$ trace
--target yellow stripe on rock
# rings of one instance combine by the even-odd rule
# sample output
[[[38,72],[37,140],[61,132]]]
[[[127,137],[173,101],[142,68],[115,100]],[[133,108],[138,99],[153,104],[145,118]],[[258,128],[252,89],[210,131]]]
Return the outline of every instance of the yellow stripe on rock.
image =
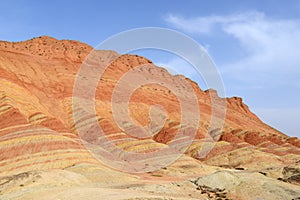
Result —
[[[8,145],[15,146],[12,144],[20,145],[26,143],[31,143],[43,141],[47,140],[56,141],[60,141],[64,140],[71,141],[76,141],[72,139],[64,136],[56,135],[43,135],[41,136],[27,136],[18,138],[5,141],[1,142],[0,143],[0,147],[3,146],[10,146]]]

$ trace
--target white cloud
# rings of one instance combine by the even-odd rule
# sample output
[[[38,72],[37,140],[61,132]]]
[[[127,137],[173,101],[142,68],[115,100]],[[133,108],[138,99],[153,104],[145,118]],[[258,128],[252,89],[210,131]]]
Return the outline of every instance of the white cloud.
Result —
[[[252,11],[228,15],[216,15],[192,18],[189,19],[173,15],[167,16],[165,20],[170,24],[186,32],[195,34],[212,35],[216,38],[217,29],[223,33],[235,39],[241,47],[241,50],[246,52],[246,56],[240,59],[230,63],[220,63],[223,75],[230,77],[231,79],[235,79],[241,83],[250,84],[257,84],[256,87],[260,87],[262,83],[264,87],[273,87],[281,85],[290,86],[299,86],[300,68],[300,20],[296,19],[276,19],[268,18],[264,13]],[[226,45],[230,45],[228,41],[224,41],[224,50],[226,52]],[[287,77],[289,81],[283,80]],[[272,82],[272,86],[267,84]],[[235,56],[233,51],[232,56]]]
[[[237,22],[243,21],[247,21],[249,18],[254,19],[258,19],[263,17],[264,15],[261,13],[253,11],[254,12],[250,12],[225,16],[214,15],[202,17],[199,17],[187,19],[183,17],[170,14],[164,20],[173,26],[174,26],[187,32],[191,33],[208,34],[212,32],[214,28],[219,25]]]
[[[245,49],[249,52],[247,57],[234,63],[229,63],[227,67],[242,70],[248,72],[267,72],[273,75],[284,74],[288,71],[290,73],[300,72],[300,58],[299,54],[300,50],[300,21],[296,20],[280,20],[274,21],[264,17],[259,20],[254,20],[250,19],[246,22],[238,22],[226,25],[222,28],[226,33],[231,35],[236,38]]]

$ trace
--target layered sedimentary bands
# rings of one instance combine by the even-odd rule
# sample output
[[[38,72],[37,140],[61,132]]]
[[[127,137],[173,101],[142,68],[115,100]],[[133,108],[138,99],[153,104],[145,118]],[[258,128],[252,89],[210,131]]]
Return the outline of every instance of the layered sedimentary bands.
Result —
[[[189,83],[196,97],[200,112],[199,121],[193,121],[196,112],[191,108],[181,111],[178,94],[169,88],[155,83],[145,84],[133,91],[127,106],[133,123],[148,127],[154,133],[146,137],[130,134],[116,123],[112,106],[113,92],[124,74],[143,65],[154,65],[148,59],[135,55],[119,55],[115,52],[106,50],[94,51],[95,56],[101,61],[109,64],[97,85],[93,104],[95,108],[96,116],[86,114],[85,107],[74,105],[74,84],[82,63],[93,48],[77,41],[59,40],[44,36],[21,42],[0,42],[0,199],[158,199],[300,199],[300,139],[286,135],[263,123],[243,102],[241,98],[236,97],[221,99],[214,90],[202,91],[196,83],[181,76],[172,76],[165,69],[157,67],[141,68],[135,72],[144,77],[155,75],[171,84],[185,82]],[[182,112],[187,112],[197,129],[189,130],[195,133],[193,139],[183,155],[170,165],[159,168],[154,171],[134,174],[116,170],[98,160],[87,150],[78,132],[87,131],[83,135],[87,142],[94,142],[103,148],[112,146],[120,151],[144,154],[158,151],[188,137],[184,133],[180,138],[175,137],[179,129],[187,124],[182,124]],[[218,102],[223,102],[226,107],[223,127],[215,127],[211,125],[211,115],[215,114],[217,120],[222,120],[222,114],[218,113]],[[153,105],[160,105],[165,112],[154,112],[153,116],[165,122],[159,127],[149,114]],[[91,127],[95,122],[100,125],[104,134],[100,136],[93,133]],[[91,72],[87,72],[88,77],[78,77],[87,80],[94,74],[91,66]],[[156,159],[165,160],[169,155],[159,155]],[[181,91],[181,95],[188,99],[189,93]],[[83,96],[89,91],[79,91]],[[119,89],[124,91],[124,83]],[[122,125],[126,126],[126,119]]]

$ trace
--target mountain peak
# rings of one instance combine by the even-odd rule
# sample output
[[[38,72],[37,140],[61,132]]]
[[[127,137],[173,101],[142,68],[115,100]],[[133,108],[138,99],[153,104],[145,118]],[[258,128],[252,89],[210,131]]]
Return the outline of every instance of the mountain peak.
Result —
[[[94,49],[91,46],[74,40],[58,40],[52,37],[46,36],[42,36],[34,38],[29,40],[18,42],[12,42],[0,41],[0,50],[5,51],[18,53],[42,57],[49,59],[54,58],[60,59],[64,59],[77,62],[82,62],[88,53]]]

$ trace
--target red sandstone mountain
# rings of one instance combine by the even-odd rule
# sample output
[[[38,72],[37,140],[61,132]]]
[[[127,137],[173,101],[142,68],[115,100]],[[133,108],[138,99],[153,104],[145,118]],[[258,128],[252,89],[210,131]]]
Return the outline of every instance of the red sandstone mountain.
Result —
[[[295,189],[299,183],[300,140],[286,135],[263,123],[243,102],[241,98],[237,97],[223,99],[219,98],[214,90],[203,91],[192,81],[181,76],[172,76],[164,69],[157,67],[147,71],[138,71],[139,75],[146,76],[150,73],[155,74],[172,83],[186,81],[191,85],[197,97],[197,101],[200,111],[200,120],[197,125],[196,135],[184,156],[171,165],[155,172],[132,175],[115,171],[100,163],[86,150],[78,136],[78,126],[92,124],[93,118],[79,118],[81,124],[75,124],[74,116],[82,116],[82,108],[72,107],[74,84],[81,65],[93,48],[78,41],[60,40],[45,36],[22,42],[0,42],[0,179],[0,200],[2,195],[6,198],[23,198],[31,199],[37,195],[47,195],[57,190],[41,190],[31,195],[17,191],[19,187],[25,187],[25,191],[45,184],[57,189],[49,177],[62,179],[63,188],[68,190],[78,183],[99,184],[106,187],[123,183],[123,185],[141,182],[145,184],[142,189],[136,186],[128,189],[136,192],[136,196],[128,196],[128,199],[135,197],[151,198],[151,189],[147,182],[158,185],[166,181],[179,181],[183,188],[192,187],[183,181],[204,175],[210,175],[212,180],[219,177],[221,181],[246,183],[235,187],[226,185],[216,186],[212,183],[204,186],[205,177],[192,181],[194,189],[185,193],[181,187],[176,189],[183,199],[215,198],[226,199],[252,199],[258,190],[251,178],[258,176],[261,180],[261,184],[270,183],[273,187],[267,186],[263,192],[275,187],[281,188],[276,195],[283,194],[281,199],[300,196],[299,190]],[[129,108],[131,115],[135,122],[146,126],[150,123],[149,109],[151,105],[162,105],[166,112],[166,122],[158,133],[143,139],[134,137],[118,127],[113,118],[111,103],[112,93],[122,75],[141,65],[153,64],[148,59],[135,55],[119,55],[114,51],[98,50],[95,56],[108,62],[114,59],[99,81],[95,96],[95,105],[97,120],[104,132],[106,138],[124,151],[142,153],[152,152],[171,144],[180,126],[180,104],[175,94],[166,87],[155,84],[149,84],[139,88],[131,96]],[[226,115],[223,127],[209,127],[212,110],[212,98],[226,103]],[[255,173],[244,180],[231,178],[227,173],[237,173],[236,169],[247,171],[244,177],[248,177],[249,173]],[[176,198],[162,189],[156,198]],[[254,190],[248,190],[245,197],[239,190],[253,186]],[[201,152],[214,147],[207,155],[200,156]],[[104,193],[114,193],[110,187]],[[173,190],[170,184],[163,187]],[[228,192],[218,191],[221,187]],[[193,116],[193,108],[189,113]],[[124,192],[125,188],[116,192]],[[101,177],[94,174],[101,173]],[[263,197],[269,197],[265,193]],[[89,192],[85,191],[87,197]]]

